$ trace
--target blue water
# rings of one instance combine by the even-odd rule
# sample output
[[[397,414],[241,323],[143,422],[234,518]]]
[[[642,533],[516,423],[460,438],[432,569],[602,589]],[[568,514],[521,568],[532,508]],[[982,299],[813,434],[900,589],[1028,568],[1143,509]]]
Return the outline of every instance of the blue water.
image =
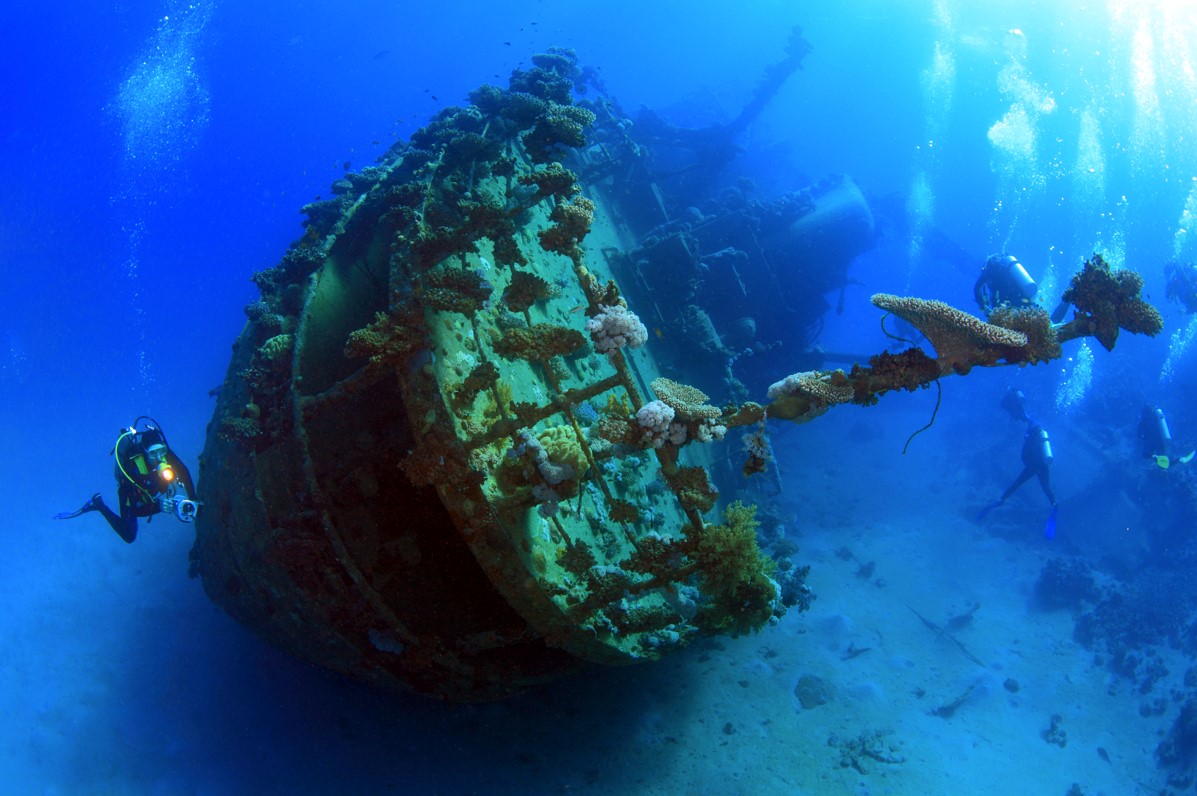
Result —
[[[938,229],[981,262],[993,251],[1017,252],[1051,307],[1082,260],[1095,251],[1142,274],[1166,328],[1153,340],[1124,334],[1111,354],[1092,341],[1069,343],[1063,361],[946,379],[938,421],[901,456],[902,441],[931,416],[935,391],[886,396],[880,406],[774,432],[799,548],[828,553],[844,546],[884,551],[915,550],[933,559],[946,539],[980,555],[996,593],[1016,598],[1010,634],[1030,633],[1043,614],[1026,610],[1041,563],[1053,555],[1075,556],[1111,582],[1149,590],[1156,573],[1182,611],[1197,605],[1192,578],[1175,578],[1168,561],[1193,561],[1194,477],[1180,464],[1163,473],[1140,455],[1135,429],[1144,403],[1166,410],[1179,456],[1197,444],[1195,321],[1164,296],[1164,260],[1197,260],[1189,228],[1197,211],[1197,24],[1174,3],[915,0],[605,3],[161,2],[125,1],[0,9],[0,489],[7,520],[1,539],[0,791],[8,793],[271,793],[934,792],[936,781],[970,793],[1005,792],[945,759],[920,761],[923,780],[857,775],[857,785],[801,775],[725,780],[744,768],[838,771],[823,733],[808,738],[778,721],[733,733],[694,723],[728,702],[761,715],[794,714],[792,689],[815,637],[850,599],[860,617],[884,610],[885,594],[859,586],[835,555],[815,563],[816,610],[760,634],[656,665],[596,673],[504,704],[450,708],[421,699],[376,695],[268,648],[210,604],[187,572],[190,528],[160,517],[127,547],[94,516],[59,524],[48,518],[112,487],[110,450],[119,428],[148,413],[161,422],[194,471],[244,305],[256,297],[250,274],[273,265],[302,230],[299,210],[350,168],[360,168],[482,82],[504,83],[509,72],[552,44],[573,47],[629,113],[646,104],[679,125],[702,126],[734,118],[796,23],[815,49],[740,141],[744,151],[731,169],[773,196],[830,173],[850,173],[873,203],[886,232],[877,247],[854,262],[843,314],[829,313],[821,343],[830,350],[871,352],[885,347],[868,295],[882,291],[939,298],[971,311],[974,275],[926,256],[926,240]],[[1034,478],[980,523],[971,520],[1018,475],[1022,430],[997,408],[1007,388],[1020,388],[1054,442],[1053,484],[1060,504],[1043,539],[1048,504]],[[1141,698],[1194,691],[1182,680],[1197,634],[1191,612],[1131,645],[1174,661]],[[1143,685],[1142,667],[1102,665],[1070,707],[1079,717]],[[1148,739],[1116,761],[1160,786],[1153,749],[1175,720],[1180,697],[1136,730]],[[1090,748],[1083,768],[1050,774],[1041,793],[1064,793],[1071,782],[1120,783]],[[1092,666],[1093,652],[1073,644],[1071,662],[1033,674],[1044,691],[1070,666]],[[979,729],[940,724],[944,747],[965,749]],[[918,594],[947,606],[963,593],[930,579]],[[1072,643],[1068,613],[1053,615],[1062,645]],[[734,672],[720,691],[713,665]],[[873,699],[862,685],[853,705]]]

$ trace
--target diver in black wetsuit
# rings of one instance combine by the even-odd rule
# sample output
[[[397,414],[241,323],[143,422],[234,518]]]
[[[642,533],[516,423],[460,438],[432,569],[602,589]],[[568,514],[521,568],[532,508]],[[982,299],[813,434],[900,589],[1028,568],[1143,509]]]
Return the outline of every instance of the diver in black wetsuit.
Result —
[[[1166,294],[1167,298],[1180,303],[1188,314],[1197,313],[1197,265],[1190,263],[1180,263],[1176,261],[1170,261],[1165,264]]]
[[[1167,457],[1172,440],[1171,433],[1165,416],[1162,410],[1154,406],[1148,405],[1143,408],[1138,429],[1142,455],[1147,458]]]
[[[173,513],[181,522],[193,522],[201,504],[195,500],[195,488],[189,471],[168,445],[164,433],[154,420],[144,416],[138,418],[130,428],[122,429],[113,450],[116,460],[115,472],[118,488],[119,515],[107,506],[98,492],[78,510],[55,515],[53,519],[70,519],[92,511],[99,511],[115,532],[128,544],[137,539],[137,519],[165,512]],[[145,420],[144,428],[137,427]]]
[[[1018,390],[1010,389],[1000,404],[1013,420],[1027,424],[1021,455],[1023,470],[997,500],[984,508],[976,519],[981,520],[993,509],[1001,505],[1032,477],[1038,477],[1040,485],[1051,506],[1051,510],[1045,528],[1045,536],[1050,539],[1055,536],[1057,503],[1050,485],[1050,468],[1053,458],[1052,448],[1047,431],[1027,413],[1025,394]]]
[[[1033,300],[1037,291],[1037,285],[1020,262],[1013,255],[1000,255],[994,254],[987,259],[974,286],[974,297],[982,311],[988,316],[996,307],[1003,304],[1016,307],[1029,305]]]
[[[1025,268],[1015,256],[994,254],[987,259],[974,286],[974,297],[979,307],[987,317],[998,307],[1003,305],[1016,308],[1033,306],[1038,287]],[[1056,307],[1051,316],[1052,323],[1060,323],[1066,315],[1069,305],[1064,302]]]
[[[1034,476],[1038,477],[1041,487],[1053,509],[1057,504],[1050,485],[1050,473],[1049,468],[1053,458],[1051,446],[1047,431],[1037,423],[1032,422],[1028,425],[1021,453],[1021,458],[1024,466],[1023,470],[997,501],[998,506],[1012,495],[1027,481]]]

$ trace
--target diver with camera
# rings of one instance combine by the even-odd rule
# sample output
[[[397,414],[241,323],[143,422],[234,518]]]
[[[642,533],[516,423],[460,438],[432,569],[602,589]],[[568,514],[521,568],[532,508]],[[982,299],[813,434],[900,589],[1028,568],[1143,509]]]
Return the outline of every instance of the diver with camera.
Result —
[[[152,418],[141,416],[129,427],[121,430],[111,453],[115,456],[115,473],[118,489],[119,514],[107,506],[98,492],[78,510],[55,515],[52,519],[70,519],[92,511],[99,511],[115,532],[128,544],[136,540],[138,518],[149,518],[158,513],[173,514],[181,523],[193,522],[202,504],[196,500],[194,483],[187,468],[169,446],[162,428]]]

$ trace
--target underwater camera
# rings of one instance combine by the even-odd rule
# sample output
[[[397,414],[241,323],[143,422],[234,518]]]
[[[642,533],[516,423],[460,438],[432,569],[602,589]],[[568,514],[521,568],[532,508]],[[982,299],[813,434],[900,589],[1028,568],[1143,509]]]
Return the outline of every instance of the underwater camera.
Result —
[[[160,510],[164,513],[173,513],[178,520],[185,523],[193,522],[198,513],[201,503],[190,499],[169,497],[163,497],[159,499]]]

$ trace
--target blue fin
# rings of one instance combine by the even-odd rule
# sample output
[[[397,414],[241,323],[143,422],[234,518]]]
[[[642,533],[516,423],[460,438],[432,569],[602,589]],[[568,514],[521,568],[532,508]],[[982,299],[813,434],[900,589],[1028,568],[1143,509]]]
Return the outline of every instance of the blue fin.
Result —
[[[1051,540],[1055,537],[1057,517],[1057,507],[1053,506],[1050,512],[1045,526],[1045,530],[1044,534],[1046,539]]]

